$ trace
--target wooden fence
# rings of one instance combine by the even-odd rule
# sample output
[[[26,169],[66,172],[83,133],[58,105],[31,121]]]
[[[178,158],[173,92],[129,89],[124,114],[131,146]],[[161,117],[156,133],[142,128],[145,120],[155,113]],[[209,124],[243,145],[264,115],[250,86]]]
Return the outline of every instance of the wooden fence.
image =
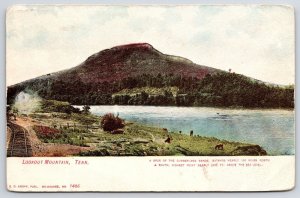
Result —
[[[85,124],[87,125],[82,125],[74,123],[68,123],[66,124],[56,124],[52,125],[55,127],[53,128],[59,128],[59,129],[63,128],[67,128],[70,129],[70,128],[74,130],[76,129],[80,129],[79,128],[88,130],[91,129],[98,129],[101,127],[99,126],[91,125]]]

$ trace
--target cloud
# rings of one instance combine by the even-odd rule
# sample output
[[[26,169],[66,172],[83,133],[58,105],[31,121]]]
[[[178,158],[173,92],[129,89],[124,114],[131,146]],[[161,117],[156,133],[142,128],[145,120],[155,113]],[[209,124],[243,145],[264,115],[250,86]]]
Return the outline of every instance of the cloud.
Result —
[[[47,73],[53,72],[75,66],[82,62],[90,55],[104,49],[123,44],[137,42],[147,42],[164,53],[176,55],[185,57],[199,64],[211,66],[226,70],[231,67],[235,72],[240,73],[265,81],[285,84],[294,83],[294,17],[292,8],[281,6],[252,6],[248,5],[242,6],[232,5],[222,6],[218,5],[212,6],[205,6],[69,6],[17,6],[8,12],[7,17],[7,74],[8,84],[12,84]]]

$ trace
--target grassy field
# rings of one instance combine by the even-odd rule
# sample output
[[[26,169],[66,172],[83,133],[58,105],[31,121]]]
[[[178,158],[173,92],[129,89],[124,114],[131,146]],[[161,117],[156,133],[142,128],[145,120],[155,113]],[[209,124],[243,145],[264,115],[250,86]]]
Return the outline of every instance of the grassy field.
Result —
[[[125,121],[124,134],[114,134],[104,131],[100,126],[101,117],[96,115],[79,113],[70,113],[72,114],[47,112],[48,113],[35,113],[28,115],[40,125],[31,126],[40,140],[45,143],[67,144],[94,148],[77,154],[81,156],[162,156],[175,155],[198,156],[218,156],[247,155],[266,155],[267,153],[260,146],[245,143],[233,142],[222,140],[212,137],[204,137],[196,135],[192,136],[174,131],[167,131],[167,129],[152,127]],[[224,148],[219,150],[214,147],[219,144],[222,144]],[[170,136],[170,144],[164,141]]]

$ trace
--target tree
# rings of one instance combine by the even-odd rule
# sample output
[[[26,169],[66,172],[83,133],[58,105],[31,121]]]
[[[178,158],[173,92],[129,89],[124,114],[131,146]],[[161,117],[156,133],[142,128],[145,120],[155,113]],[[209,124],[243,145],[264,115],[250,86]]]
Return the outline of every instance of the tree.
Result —
[[[89,113],[90,107],[89,105],[84,105],[83,108],[83,110],[82,110],[84,114],[89,114],[90,112]]]
[[[110,132],[116,129],[119,129],[124,127],[125,126],[124,121],[125,120],[123,120],[117,116],[115,116],[115,115],[111,113],[106,113],[108,114],[105,114],[101,120],[101,122],[100,124],[104,131],[110,131]]]

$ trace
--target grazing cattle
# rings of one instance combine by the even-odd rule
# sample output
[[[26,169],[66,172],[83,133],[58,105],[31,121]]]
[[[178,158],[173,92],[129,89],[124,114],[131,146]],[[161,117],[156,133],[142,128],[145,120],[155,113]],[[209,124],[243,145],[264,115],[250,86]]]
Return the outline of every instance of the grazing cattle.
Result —
[[[112,131],[111,130],[111,134],[123,134],[124,132],[124,130],[122,129],[116,129]]]
[[[193,136],[193,130],[190,131],[190,136]]]
[[[218,144],[215,146],[215,150],[224,150],[223,144]]]
[[[165,143],[171,143],[171,138],[168,134],[166,141],[165,139]]]

